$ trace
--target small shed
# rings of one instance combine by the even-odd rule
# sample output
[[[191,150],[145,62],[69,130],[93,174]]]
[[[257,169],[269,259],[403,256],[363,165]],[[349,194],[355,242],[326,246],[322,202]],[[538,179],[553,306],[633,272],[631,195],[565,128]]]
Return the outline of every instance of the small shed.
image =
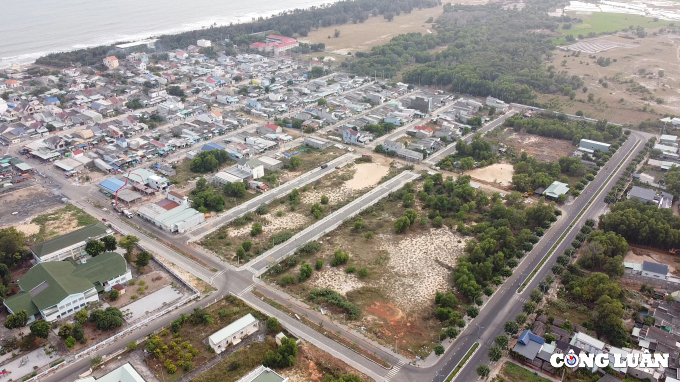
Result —
[[[118,294],[121,295],[125,294],[125,287],[120,284],[117,284],[113,286],[112,289],[116,290],[120,293]]]
[[[246,337],[259,329],[259,322],[253,315],[249,313],[220,330],[210,336],[208,340],[209,345],[213,348],[216,354],[218,354],[225,350],[230,345],[234,345],[239,343]]]

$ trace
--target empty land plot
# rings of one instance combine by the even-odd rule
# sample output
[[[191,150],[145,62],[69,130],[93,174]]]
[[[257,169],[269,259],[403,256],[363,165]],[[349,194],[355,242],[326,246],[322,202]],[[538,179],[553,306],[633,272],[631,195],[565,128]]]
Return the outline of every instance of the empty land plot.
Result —
[[[680,275],[678,269],[680,266],[680,256],[671,254],[666,251],[654,248],[630,245],[630,249],[625,256],[624,261],[627,262],[641,264],[645,261],[653,262],[667,265],[671,274]]]
[[[283,157],[279,158],[286,166],[292,158],[299,158],[301,162],[300,166],[294,169],[283,170],[280,175],[280,181],[283,183],[294,179],[307,172],[346,154],[346,151],[334,147],[330,147],[324,150],[320,150],[309,147],[304,147],[304,151],[299,151],[297,155],[293,155],[289,158]],[[287,155],[299,150],[296,149],[292,152],[287,152]]]
[[[510,186],[512,183],[512,177],[514,172],[512,164],[504,163],[499,163],[488,166],[472,170],[466,172],[466,175],[470,175],[473,179],[478,179],[492,183],[498,183],[503,186]]]
[[[0,216],[0,225],[9,226],[13,226],[29,235],[34,234],[34,227],[22,227],[20,223],[31,217],[62,205],[61,199],[63,196],[56,195],[37,183],[31,186],[20,188],[3,193],[0,197],[0,207],[3,212]],[[16,216],[11,214],[17,212]]]
[[[561,157],[571,155],[576,149],[570,141],[544,137],[523,132],[517,132],[510,128],[505,128],[498,140],[503,143],[514,148],[515,152],[519,154],[525,151],[529,155],[534,157],[540,161],[550,162],[558,160]]]
[[[37,216],[30,222],[40,227],[39,231],[35,234],[34,239],[36,243],[48,240],[55,237],[69,233],[83,227],[96,223],[98,220],[81,209],[70,204],[47,214]]]
[[[319,219],[338,209],[368,191],[390,172],[389,167],[381,164],[361,163],[344,167],[298,190],[299,194],[292,198],[292,193],[270,203],[264,214],[250,213],[220,228],[202,241],[201,246],[238,265],[239,261],[235,256],[239,247],[243,247],[243,242],[249,242],[253,245],[246,252],[245,258],[240,259],[242,263],[258,256],[274,246],[286,241],[294,235],[317,221],[311,210],[313,206],[320,207],[322,212]],[[262,233],[253,235],[253,226],[256,222],[262,226]],[[324,196],[328,199],[326,203],[321,203]]]
[[[395,234],[394,222],[407,208],[403,207],[400,199],[388,197],[369,207],[358,216],[345,223],[319,240],[320,248],[315,254],[303,256],[304,260],[315,266],[320,259],[323,263],[322,269],[314,272],[309,280],[286,287],[286,291],[303,299],[307,298],[311,289],[329,288],[343,295],[363,310],[361,319],[350,323],[351,327],[365,327],[364,334],[386,345],[393,346],[396,339],[403,354],[426,356],[436,344],[436,334],[441,324],[431,314],[435,291],[450,290],[451,269],[464,251],[464,237],[448,228],[434,228],[426,217],[421,223],[420,218],[405,234]],[[276,266],[263,279],[277,284],[285,277],[291,275],[297,276],[299,266],[294,266],[282,272]],[[340,248],[349,254],[349,261],[344,265],[332,266],[334,252]],[[342,320],[342,312],[331,306],[323,305],[330,315]],[[417,203],[413,207],[421,217],[428,215]],[[362,221],[358,229],[356,221]]]

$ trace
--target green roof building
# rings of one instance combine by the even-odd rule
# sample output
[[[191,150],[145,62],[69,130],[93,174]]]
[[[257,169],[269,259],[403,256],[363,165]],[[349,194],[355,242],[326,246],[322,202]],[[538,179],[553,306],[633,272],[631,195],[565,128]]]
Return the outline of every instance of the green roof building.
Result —
[[[47,321],[52,321],[66,317],[85,307],[87,303],[99,300],[98,292],[109,291],[114,285],[127,282],[132,278],[131,273],[123,256],[113,252],[108,252],[78,263],[73,260],[67,261],[55,261],[39,263],[28,271],[18,282],[21,292],[5,299],[4,304],[12,314],[26,309],[32,323],[38,313]]]
[[[568,193],[570,189],[568,184],[557,181],[554,181],[543,193],[544,196],[550,199],[557,199],[560,195]]]
[[[98,222],[69,233],[44,242],[38,243],[30,248],[37,262],[60,261],[68,258],[77,259],[86,255],[85,248],[87,241],[93,239],[98,239],[111,233],[104,223]]]
[[[260,365],[245,376],[238,380],[237,382],[288,382],[289,378],[284,377],[272,370],[267,367]]]

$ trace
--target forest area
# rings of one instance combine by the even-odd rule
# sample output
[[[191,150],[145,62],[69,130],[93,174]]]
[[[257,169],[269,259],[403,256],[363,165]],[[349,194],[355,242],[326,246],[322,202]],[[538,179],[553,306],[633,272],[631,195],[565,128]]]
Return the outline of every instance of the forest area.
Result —
[[[345,0],[329,5],[324,5],[307,9],[294,9],[266,19],[261,17],[253,22],[241,24],[234,24],[191,31],[178,34],[160,36],[156,44],[156,51],[160,53],[178,49],[186,49],[188,45],[196,44],[197,39],[206,39],[216,42],[223,42],[227,38],[238,44],[248,44],[257,40],[259,36],[247,36],[255,33],[270,32],[291,37],[295,35],[306,36],[311,29],[351,23],[363,23],[368,17],[381,15],[386,16],[407,13],[419,8],[430,8],[440,4],[439,0]],[[100,64],[103,58],[115,51],[114,45],[109,45],[77,50],[69,52],[51,53],[36,60],[37,64],[62,68],[78,64],[89,66]]]

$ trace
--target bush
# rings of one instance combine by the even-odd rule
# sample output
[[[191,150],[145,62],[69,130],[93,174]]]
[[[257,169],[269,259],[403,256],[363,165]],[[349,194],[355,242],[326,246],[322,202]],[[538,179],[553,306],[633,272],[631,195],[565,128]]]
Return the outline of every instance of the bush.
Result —
[[[112,289],[109,293],[109,299],[112,301],[116,301],[119,296],[119,291],[115,289]]]
[[[132,340],[134,341],[130,341],[126,346],[126,349],[130,351],[136,350],[138,345],[136,341]]]
[[[69,349],[74,347],[76,343],[76,339],[73,337],[69,337],[65,340],[65,344]]]
[[[280,325],[277,319],[273,317],[269,317],[266,322],[266,328],[269,330],[273,332],[276,332],[280,330]]]
[[[263,231],[262,225],[258,222],[256,222],[252,224],[251,231],[251,236],[256,236],[262,233]]]
[[[253,245],[251,241],[244,241],[241,245],[245,252],[249,252]]]
[[[364,278],[368,276],[368,272],[367,268],[361,268],[360,270],[359,268],[358,275],[359,277]]]
[[[346,273],[354,273],[356,271],[356,267],[354,266],[348,266],[346,269]]]
[[[331,265],[335,267],[336,266],[342,265],[347,263],[349,259],[349,254],[341,249],[339,249],[334,252],[334,256]]]
[[[289,285],[297,283],[296,282],[296,277],[293,275],[285,275],[280,278],[279,283],[281,286],[285,286]]]
[[[317,259],[317,260],[315,264],[315,269],[318,271],[322,269],[323,268],[324,260],[322,259]]]
[[[324,195],[322,195],[320,200],[321,204],[325,205],[329,203],[329,199],[328,196]]]

